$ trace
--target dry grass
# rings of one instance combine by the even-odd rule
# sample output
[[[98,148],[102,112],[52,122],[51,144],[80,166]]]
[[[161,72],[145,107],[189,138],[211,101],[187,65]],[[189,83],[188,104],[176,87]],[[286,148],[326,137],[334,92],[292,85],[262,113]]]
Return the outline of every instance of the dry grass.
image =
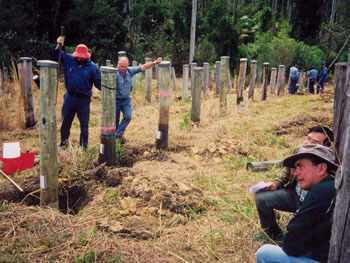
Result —
[[[302,140],[307,128],[320,123],[331,126],[332,95],[314,96],[310,95],[298,96],[269,97],[261,103],[259,91],[255,95],[255,101],[246,101],[244,106],[235,106],[236,97],[232,92],[228,96],[228,111],[224,117],[219,114],[218,98],[214,96],[212,89],[202,103],[201,122],[197,125],[187,120],[191,102],[174,99],[181,96],[182,81],[178,80],[179,91],[172,91],[169,128],[169,152],[159,152],[154,148],[158,125],[159,107],[154,86],[151,105],[145,102],[143,92],[137,87],[133,95],[133,119],[126,132],[126,155],[136,160],[132,167],[117,168],[105,175],[105,183],[94,185],[94,195],[88,205],[75,216],[64,214],[54,210],[2,202],[0,208],[0,262],[206,262],[255,262],[255,251],[264,243],[253,239],[254,235],[261,231],[254,203],[254,196],[248,192],[250,186],[261,180],[269,181],[277,175],[278,169],[272,167],[269,171],[253,173],[245,170],[246,162],[254,160],[277,160],[286,157]],[[86,170],[96,169],[97,148],[99,144],[100,94],[96,94],[91,104],[89,150],[86,154],[78,149],[79,123],[74,121],[71,134],[72,148],[60,153],[60,178],[70,178],[74,175],[81,175],[82,183],[89,184]],[[38,143],[28,142],[37,140],[37,133],[23,131],[19,133],[7,133],[6,137],[21,137],[21,144],[29,145],[38,151]],[[119,187],[107,185],[108,178],[112,178],[113,171],[121,175]],[[281,225],[286,225],[290,217],[289,213],[279,213]],[[56,110],[60,117],[60,105]],[[0,143],[5,138],[1,134]]]

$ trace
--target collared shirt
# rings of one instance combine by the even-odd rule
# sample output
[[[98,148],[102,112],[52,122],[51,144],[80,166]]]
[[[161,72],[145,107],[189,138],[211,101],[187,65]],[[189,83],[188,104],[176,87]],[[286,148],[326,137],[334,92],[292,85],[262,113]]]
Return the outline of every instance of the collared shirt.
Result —
[[[136,66],[138,67],[128,67],[128,68],[124,76],[118,69],[117,76],[117,87],[116,98],[119,99],[125,99],[129,98],[132,86],[132,82],[131,80],[134,75],[143,71],[141,66]]]
[[[324,68],[320,70],[319,79],[319,81],[325,80],[327,76],[328,72],[328,71],[327,67],[324,67]]]
[[[75,96],[80,97],[91,97],[92,93],[92,88],[93,84],[97,89],[101,90],[101,75],[99,70],[95,64],[89,59],[81,68],[76,61],[75,57],[63,51],[62,51],[61,55],[64,73],[65,85],[67,92]],[[53,54],[55,59],[58,60],[59,50],[53,49]]]
[[[315,80],[316,79],[318,75],[318,71],[316,69],[312,69],[311,71],[310,69],[308,76],[309,74],[309,79],[311,80]]]
[[[296,79],[300,78],[299,77],[299,73],[298,69],[294,66],[293,65],[290,69],[290,77]]]

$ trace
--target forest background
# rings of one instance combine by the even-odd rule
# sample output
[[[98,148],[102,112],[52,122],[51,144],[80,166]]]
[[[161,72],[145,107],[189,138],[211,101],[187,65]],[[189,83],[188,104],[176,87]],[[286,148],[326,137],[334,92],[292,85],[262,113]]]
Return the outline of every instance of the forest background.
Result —
[[[182,65],[188,63],[190,43],[192,1],[188,0],[47,0],[20,0],[12,1],[0,0],[0,57],[1,67],[7,66],[10,68],[11,59],[17,59],[22,56],[30,56],[36,59],[51,59],[49,46],[54,45],[62,24],[65,28],[66,51],[72,52],[77,44],[84,43],[92,50],[92,61],[102,64],[108,59],[116,63],[118,51],[125,50],[130,59],[143,63],[145,57],[156,57],[161,56],[165,59],[171,60],[178,73],[182,71]],[[198,0],[196,35],[196,45],[194,61],[200,65],[204,62],[214,63],[221,56],[230,56],[230,71],[237,70],[239,58],[257,59],[260,65],[264,62],[269,62],[272,67],[283,64],[288,67],[298,62],[302,70],[307,70],[313,65],[318,68],[323,61],[330,65],[336,57],[338,61],[345,61],[349,46],[350,24],[350,2],[343,0],[227,0]]]

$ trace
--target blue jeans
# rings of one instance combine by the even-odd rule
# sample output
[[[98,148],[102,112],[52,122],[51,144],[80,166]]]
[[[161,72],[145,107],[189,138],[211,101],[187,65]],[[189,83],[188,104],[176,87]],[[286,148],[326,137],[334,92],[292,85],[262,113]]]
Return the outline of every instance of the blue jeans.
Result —
[[[294,94],[297,92],[298,88],[297,84],[298,82],[298,78],[291,77],[290,82],[289,93]]]
[[[256,254],[256,262],[259,263],[318,263],[318,261],[316,261],[306,256],[300,257],[296,257],[290,256],[283,251],[282,248],[274,245],[268,244],[266,244],[259,248]]]
[[[90,101],[91,101],[89,97],[74,97],[65,92],[64,99],[62,109],[62,113],[61,136],[61,141],[60,146],[64,146],[67,145],[70,134],[70,129],[76,113],[80,123],[80,146],[86,149],[88,144],[88,131],[89,123],[90,105]]]
[[[317,94],[321,93],[321,95],[324,91],[324,87],[325,79],[321,79],[320,78],[319,83],[317,86]]]
[[[255,201],[261,225],[264,230],[267,231],[278,228],[276,220],[276,216],[274,210],[275,209],[282,211],[295,212],[301,205],[300,199],[294,188],[284,188],[274,191],[263,191],[255,193]]]
[[[315,79],[309,79],[309,91],[312,95],[313,94],[315,93],[314,89]]]
[[[118,135],[122,136],[131,120],[132,116],[132,110],[131,99],[130,97],[126,99],[117,99],[116,102],[116,135]],[[119,125],[120,117],[120,112],[124,113],[123,114],[123,118]]]

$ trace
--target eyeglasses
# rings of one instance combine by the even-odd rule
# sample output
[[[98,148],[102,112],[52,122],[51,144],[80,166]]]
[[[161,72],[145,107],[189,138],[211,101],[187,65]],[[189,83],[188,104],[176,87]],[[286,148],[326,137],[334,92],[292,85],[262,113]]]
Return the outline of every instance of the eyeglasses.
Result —
[[[320,141],[313,139],[308,135],[306,137],[306,141],[311,144],[321,144]]]

